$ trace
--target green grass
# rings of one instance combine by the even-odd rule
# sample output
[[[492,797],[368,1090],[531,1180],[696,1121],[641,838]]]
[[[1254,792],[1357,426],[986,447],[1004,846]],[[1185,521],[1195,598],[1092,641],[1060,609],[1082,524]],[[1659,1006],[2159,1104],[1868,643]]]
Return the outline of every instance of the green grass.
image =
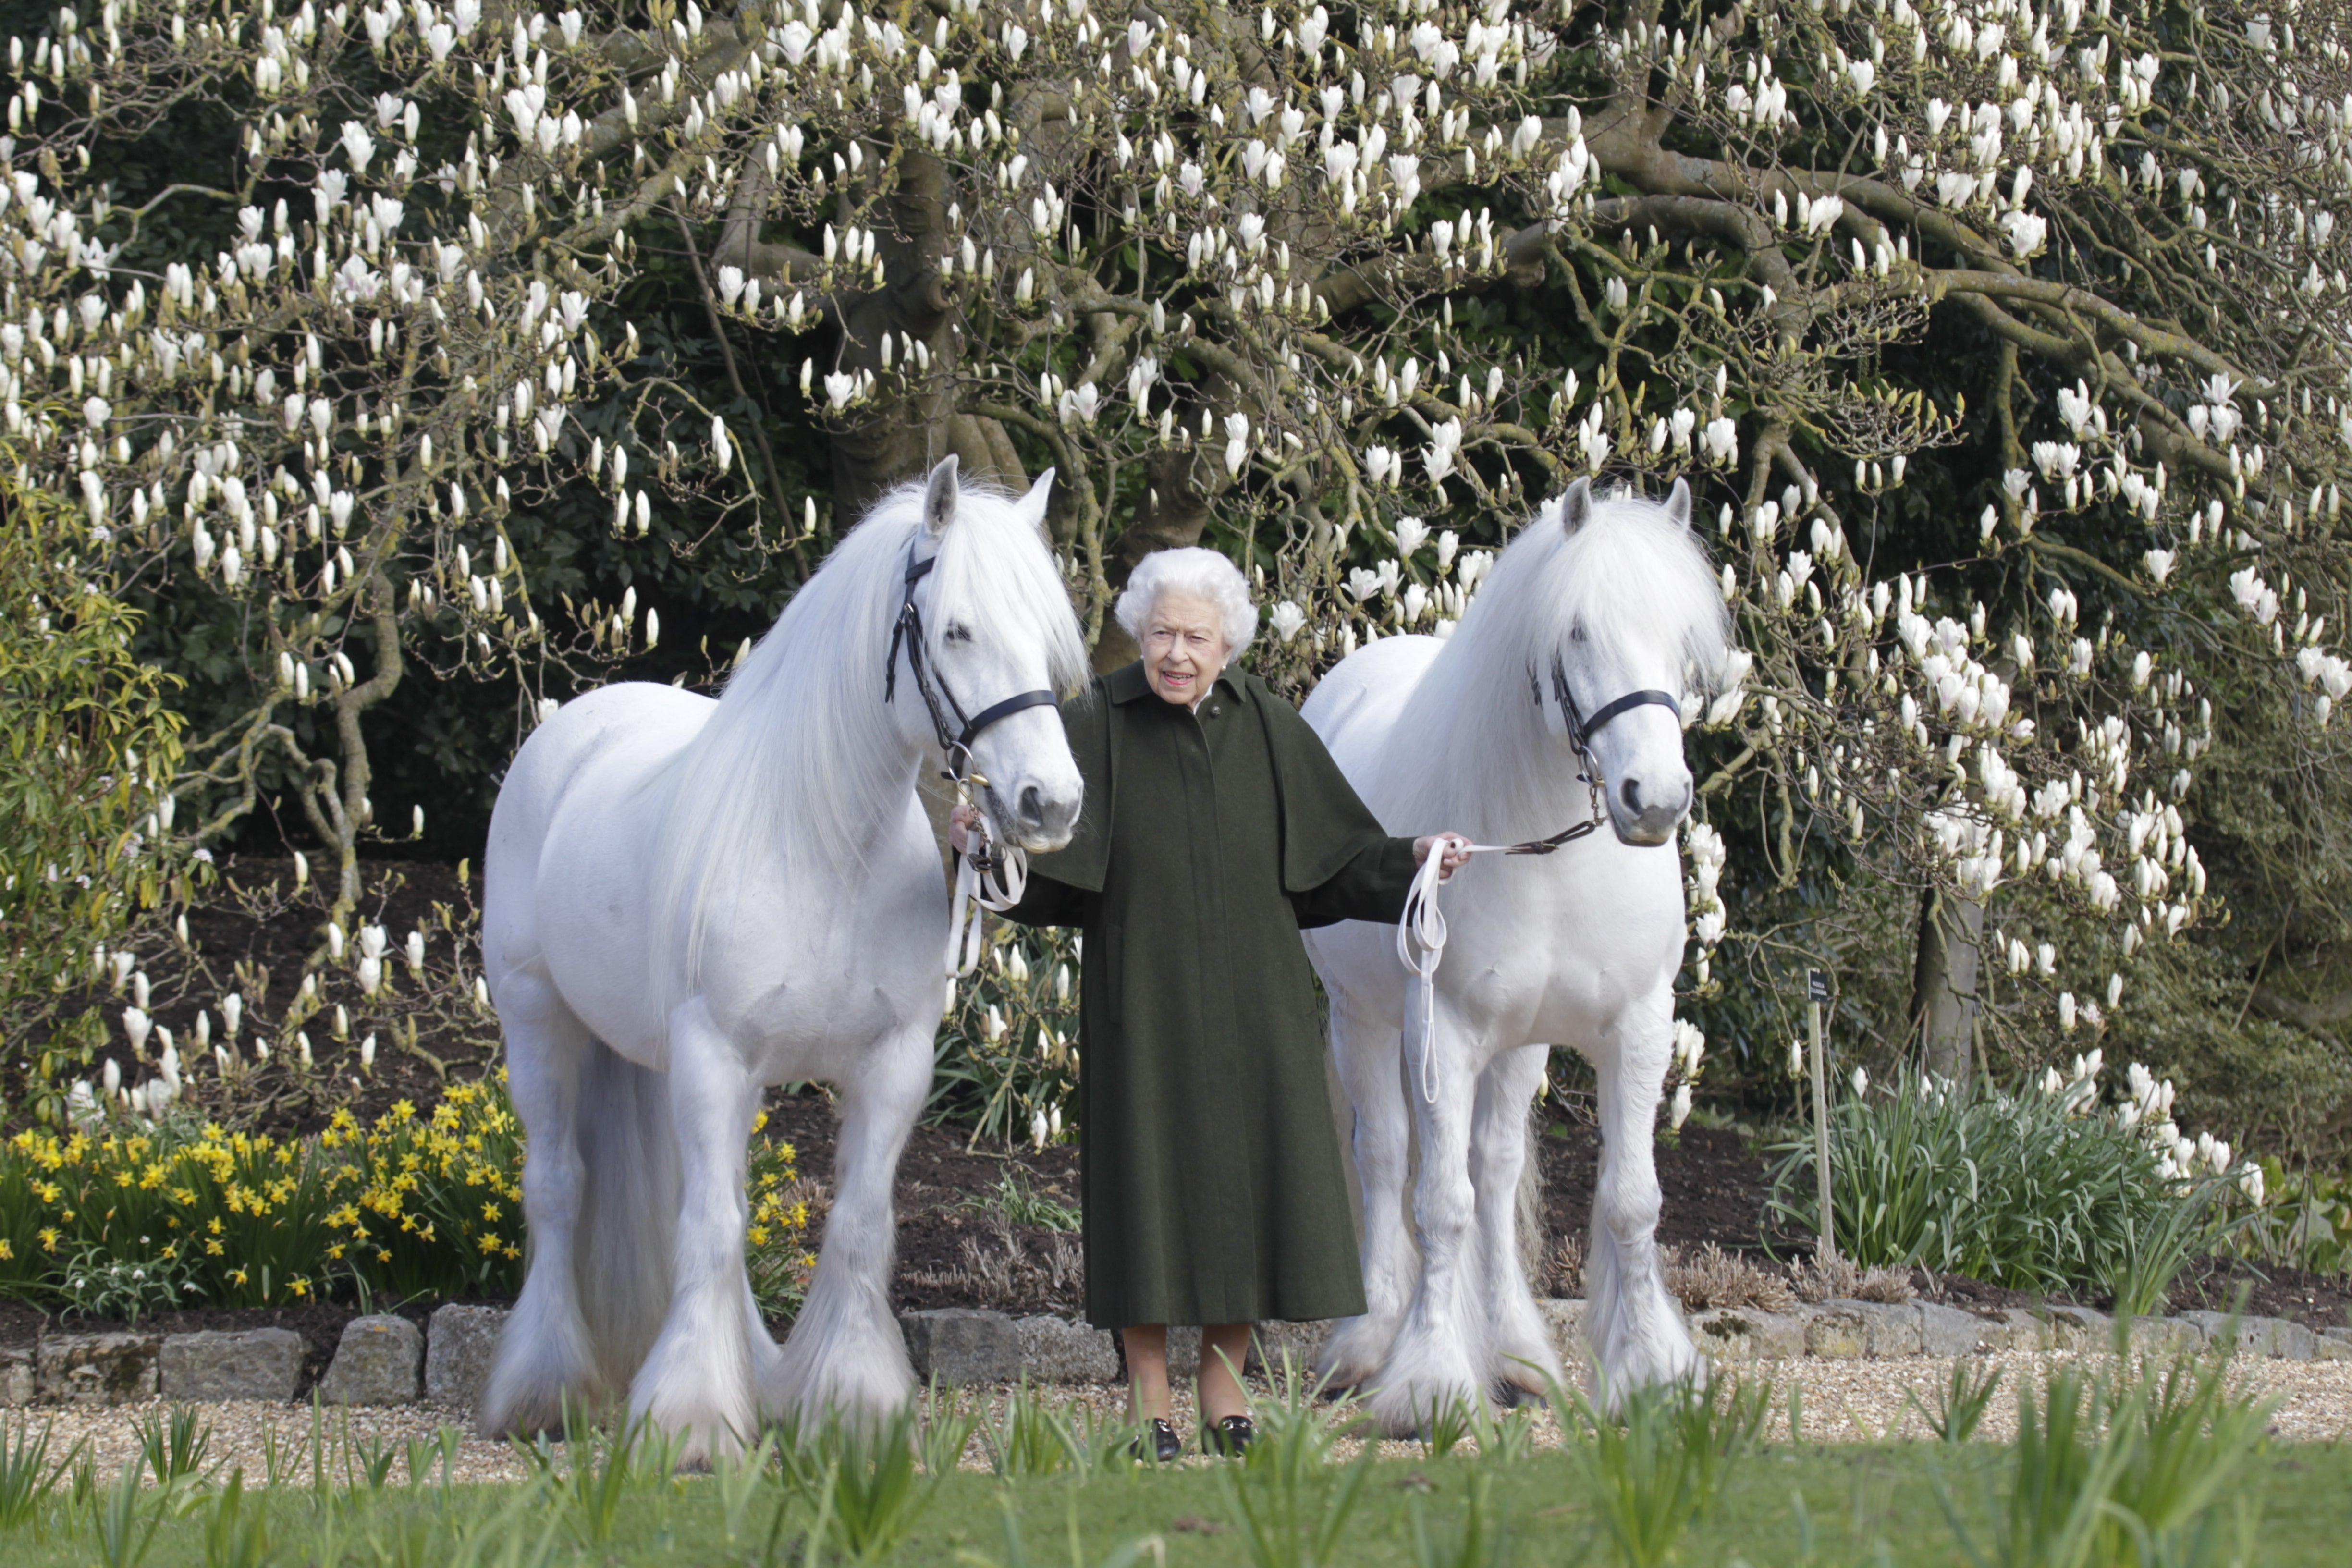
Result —
[[[1853,1446],[1763,1442],[1774,1391],[1764,1383],[1639,1390],[1613,1417],[1562,1390],[1562,1446],[1536,1448],[1528,1425],[1463,1416],[1461,1433],[1411,1458],[1347,1457],[1339,1433],[1358,1413],[1318,1394],[1288,1363],[1258,1405],[1260,1437],[1245,1461],[1149,1466],[1129,1460],[1124,1427],[1071,1417],[1026,1388],[993,1423],[950,1394],[873,1426],[826,1422],[766,1435],[747,1460],[697,1478],[674,1473],[675,1444],[639,1430],[515,1447],[525,1479],[500,1487],[452,1485],[453,1434],[398,1446],[318,1420],[303,1453],[273,1457],[266,1487],[210,1458],[209,1430],[194,1413],[149,1419],[128,1464],[101,1471],[86,1444],[55,1457],[43,1426],[0,1415],[0,1543],[15,1564],[253,1568],[274,1563],[412,1568],[535,1568],[687,1562],[783,1568],[851,1563],[971,1568],[1131,1568],[1143,1562],[1278,1568],[1508,1568],[1513,1563],[1620,1565],[1969,1564],[1970,1568],[2201,1568],[2340,1563],[2352,1509],[2352,1447],[2271,1442],[2272,1402],[2231,1389],[2218,1358],[2070,1363],[2014,1384],[2019,1440],[2005,1446],[1963,1439],[1996,1391],[1989,1378],[1956,1375],[1934,1413],[1945,1440]],[[956,1468],[977,1447],[992,1468]]]
[[[807,1556],[805,1537],[834,1495],[793,1496],[773,1479],[730,1497],[728,1477],[633,1478],[625,1507],[593,1507],[596,1528],[587,1531],[560,1466],[546,1488],[410,1486],[404,1473],[379,1490],[248,1489],[224,1509],[220,1490],[145,1490],[134,1502],[105,1479],[65,1535],[62,1494],[44,1522],[3,1538],[13,1563],[29,1568],[137,1560],[145,1568],[215,1563],[408,1563],[450,1568],[472,1564],[808,1563],[872,1561],[943,1568],[1102,1568],[1116,1559],[1220,1566],[1262,1561],[1234,1490],[1252,1482],[1237,1467],[1201,1464],[1056,1475],[1012,1483],[971,1471],[947,1477],[889,1553],[865,1559],[830,1527],[827,1548]],[[1969,1564],[1938,1492],[1964,1513],[2012,1480],[2017,1453],[2005,1446],[1918,1443],[1860,1447],[1763,1446],[1735,1468],[1667,1561],[1706,1565]],[[1371,1463],[1352,1501],[1333,1562],[1359,1565],[1608,1563],[1615,1560],[1604,1510],[1574,1455],[1552,1450],[1505,1464],[1468,1456]],[[2264,1565],[2340,1564],[2352,1504],[2352,1447],[2302,1444],[2266,1450],[2241,1478],[2261,1490],[2258,1561]],[[1332,1466],[1331,1484],[1347,1484],[1346,1467]],[[1124,1552],[1155,1536],[1160,1549]]]

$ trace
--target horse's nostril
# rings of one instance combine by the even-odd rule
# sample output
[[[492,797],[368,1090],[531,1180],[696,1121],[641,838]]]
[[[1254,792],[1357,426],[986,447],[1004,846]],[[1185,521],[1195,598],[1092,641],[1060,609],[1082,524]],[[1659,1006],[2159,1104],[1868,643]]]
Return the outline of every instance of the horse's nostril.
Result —
[[[1637,812],[1641,810],[1638,784],[1635,781],[1628,779],[1620,785],[1620,796],[1628,810]]]
[[[1033,784],[1024,789],[1019,798],[1020,814],[1024,821],[1034,824],[1043,824],[1045,817],[1045,809],[1040,791]]]

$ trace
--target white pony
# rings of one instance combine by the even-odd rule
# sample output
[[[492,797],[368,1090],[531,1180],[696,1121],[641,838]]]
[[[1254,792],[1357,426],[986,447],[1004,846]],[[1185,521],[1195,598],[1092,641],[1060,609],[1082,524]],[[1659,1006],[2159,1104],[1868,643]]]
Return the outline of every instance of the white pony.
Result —
[[[1682,693],[1714,679],[1727,651],[1727,614],[1703,550],[1690,533],[1690,490],[1678,479],[1667,502],[1593,496],[1580,479],[1504,551],[1451,638],[1385,637],[1346,659],[1319,683],[1302,710],[1366,803],[1395,835],[1461,828],[1489,846],[1534,840],[1606,814],[1615,834],[1583,837],[1544,856],[1479,855],[1452,878],[1443,906],[1452,929],[1431,998],[1400,962],[1394,929],[1353,921],[1307,932],[1309,952],[1330,997],[1333,1051],[1354,1109],[1353,1150],[1361,1193],[1367,1314],[1338,1326],[1318,1370],[1370,1392],[1372,1411],[1391,1430],[1407,1433],[1460,1397],[1476,1405],[1507,1384],[1537,1391],[1562,1372],[1518,1259],[1514,1197],[1524,1169],[1528,1110],[1553,1044],[1576,1047],[1595,1067],[1603,1147],[1593,1203],[1585,1324],[1602,1394],[1705,1372],[1663,1283],[1654,1235],[1662,1200],[1653,1157],[1654,1120],[1671,1052],[1672,986],[1685,944],[1685,902],[1674,834],[1694,798],[1676,716]],[[1408,1162],[1418,1142],[1418,1184],[1407,1194]]]
[[[512,1098],[529,1136],[523,1184],[530,1268],[478,1415],[489,1434],[558,1426],[567,1397],[595,1406],[627,1392],[630,1413],[685,1438],[685,1463],[739,1449],[761,1420],[834,1407],[861,1415],[894,1409],[912,1394],[912,1367],[887,1300],[894,1170],[930,1085],[950,913],[938,847],[916,794],[918,770],[949,757],[969,772],[988,827],[999,840],[1042,851],[1068,841],[1083,786],[1051,702],[1084,677],[1083,639],[1041,528],[1051,472],[1021,499],[959,486],[954,458],[882,500],[802,589],[714,701],[658,684],[616,683],[562,707],[520,749],[496,802],[486,862],[484,963],[506,1037]],[[807,1079],[838,1086],[840,1129],[834,1199],[812,1288],[785,1346],[776,1346],[755,1314],[745,1265],[747,1142],[763,1086]]]

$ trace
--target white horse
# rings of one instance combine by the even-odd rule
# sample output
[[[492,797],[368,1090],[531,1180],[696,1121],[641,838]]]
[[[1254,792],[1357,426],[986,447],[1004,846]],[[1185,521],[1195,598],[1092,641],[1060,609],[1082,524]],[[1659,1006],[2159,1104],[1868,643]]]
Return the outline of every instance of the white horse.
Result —
[[[1451,638],[1385,637],[1341,662],[1314,690],[1303,710],[1363,799],[1393,834],[1463,829],[1490,846],[1534,840],[1605,813],[1615,834],[1583,837],[1546,856],[1481,855],[1452,878],[1443,907],[1452,928],[1431,999],[1401,963],[1393,929],[1354,921],[1307,932],[1309,952],[1330,997],[1332,1047],[1354,1110],[1353,1150],[1361,1193],[1367,1314],[1337,1327],[1318,1370],[1370,1392],[1373,1413],[1393,1431],[1408,1432],[1460,1397],[1476,1405],[1508,1384],[1539,1392],[1562,1372],[1518,1259],[1514,1200],[1527,1158],[1528,1108],[1556,1043],[1581,1049],[1596,1071],[1603,1147],[1594,1197],[1585,1321],[1601,1394],[1612,1401],[1628,1387],[1705,1372],[1663,1282],[1654,1236],[1662,1199],[1653,1157],[1654,1121],[1671,1053],[1672,987],[1685,945],[1685,901],[1674,833],[1694,799],[1677,719],[1682,693],[1714,679],[1727,651],[1727,614],[1703,550],[1690,533],[1690,490],[1678,479],[1667,502],[1595,498],[1580,479],[1504,551]],[[1418,1181],[1408,1196],[1408,1163],[1418,1142]]]
[[[523,1184],[530,1268],[478,1415],[486,1433],[542,1430],[562,1422],[565,1399],[605,1405],[626,1390],[630,1413],[685,1439],[685,1463],[739,1450],[761,1420],[837,1408],[863,1417],[901,1405],[915,1384],[887,1296],[896,1166],[930,1085],[950,916],[938,846],[917,796],[918,770],[949,758],[969,773],[988,827],[999,840],[1042,851],[1068,841],[1083,788],[1052,700],[1084,677],[1084,642],[1042,531],[1050,472],[1022,499],[960,486],[953,458],[881,500],[794,597],[715,701],[658,684],[616,683],[563,706],[521,747],[496,802],[486,863],[485,963],[506,1038],[512,1097],[529,1137]],[[811,1290],[785,1346],[775,1345],[755,1313],[745,1265],[747,1142],[764,1086],[808,1079],[837,1085],[841,1122],[834,1198]]]

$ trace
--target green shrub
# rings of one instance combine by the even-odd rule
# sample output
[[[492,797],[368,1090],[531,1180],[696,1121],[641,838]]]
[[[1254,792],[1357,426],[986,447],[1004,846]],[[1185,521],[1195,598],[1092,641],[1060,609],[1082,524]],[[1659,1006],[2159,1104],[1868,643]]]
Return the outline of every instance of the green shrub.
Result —
[[[2135,1066],[2128,1098],[2105,1111],[2098,1107],[2095,1054],[2069,1082],[2052,1076],[2015,1095],[1907,1074],[1890,1088],[1843,1085],[1832,1112],[1831,1150],[1835,1239],[1840,1255],[1864,1266],[1922,1267],[2019,1289],[2114,1292],[2124,1310],[2150,1310],[2187,1258],[2219,1242],[2230,1229],[2229,1207],[2242,1186],[2262,1191],[2247,1166],[2232,1166],[2227,1144],[2185,1142],[2168,1118],[2170,1091]],[[1817,1230],[1813,1144],[1809,1136],[1776,1146],[1766,1216],[1785,1227]]]
[[[80,515],[57,498],[16,482],[13,452],[0,447],[0,1037],[19,1047],[26,1033],[52,1024],[73,983],[89,974],[93,951],[168,895],[176,866],[169,851],[173,811],[165,793],[179,772],[181,717],[164,706],[174,679],[135,659],[129,649],[138,617],[109,591],[108,578],[81,562],[89,540]],[[53,1118],[61,1108],[44,1091],[43,1101]]]

